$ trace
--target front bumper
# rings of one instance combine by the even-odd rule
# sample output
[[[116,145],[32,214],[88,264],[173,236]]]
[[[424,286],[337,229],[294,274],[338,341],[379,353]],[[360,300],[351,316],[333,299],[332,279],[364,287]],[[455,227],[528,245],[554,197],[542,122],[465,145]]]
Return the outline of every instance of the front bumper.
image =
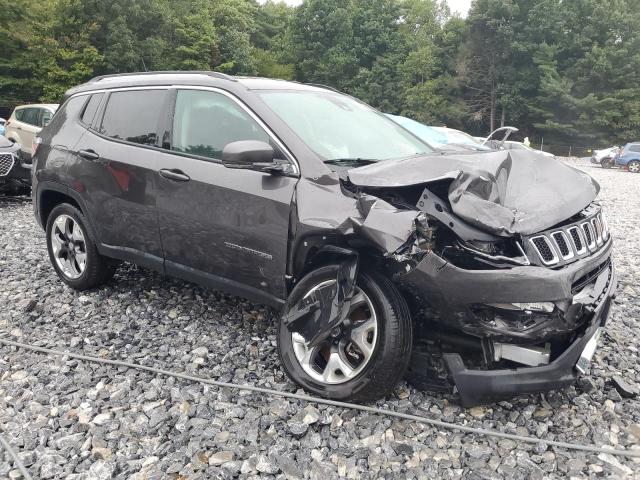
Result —
[[[463,270],[451,265],[434,254],[427,255],[417,267],[403,276],[401,281],[423,291],[432,303],[445,313],[445,323],[463,330],[466,325],[476,326],[476,333],[482,333],[477,321],[469,313],[467,305],[477,303],[537,302],[560,300],[573,302],[572,286],[587,272],[592,271],[602,265],[606,265],[593,281],[593,292],[579,308],[581,320],[569,346],[547,365],[536,367],[525,367],[509,369],[481,370],[468,369],[459,353],[444,353],[444,361],[460,395],[462,405],[466,407],[488,403],[507,397],[561,388],[571,384],[577,377],[576,364],[589,341],[607,321],[612,300],[615,296],[616,278],[611,255],[611,240],[603,248],[592,256],[555,270],[542,267],[521,267],[505,270],[477,271]],[[536,340],[534,335],[530,340]]]
[[[27,184],[31,184],[31,163],[24,160],[24,158],[19,151],[14,152],[6,152],[13,155],[13,165],[9,171],[5,174],[0,176],[0,184],[12,183]],[[4,151],[0,153],[6,154]]]

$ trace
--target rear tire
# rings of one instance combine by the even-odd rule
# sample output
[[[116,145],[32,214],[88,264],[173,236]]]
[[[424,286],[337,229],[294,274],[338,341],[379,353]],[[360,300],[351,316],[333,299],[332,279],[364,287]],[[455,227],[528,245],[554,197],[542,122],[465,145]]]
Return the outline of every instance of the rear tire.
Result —
[[[47,244],[50,260],[57,274],[64,283],[77,290],[84,290],[93,288],[103,284],[113,276],[118,263],[100,255],[87,227],[87,222],[82,212],[72,205],[63,202],[52,210],[47,220],[46,231]]]
[[[410,313],[405,300],[390,280],[377,271],[359,273],[356,283],[356,289],[363,293],[369,303],[364,308],[373,307],[373,312],[370,316],[376,320],[375,340],[371,340],[371,352],[362,366],[354,369],[355,375],[332,381],[329,376],[325,381],[318,378],[323,372],[313,376],[308,364],[304,368],[299,357],[299,342],[294,346],[294,337],[281,319],[278,336],[278,352],[284,370],[291,379],[307,391],[320,396],[336,400],[364,402],[380,398],[392,391],[405,372],[411,355],[412,337],[412,327]],[[334,264],[319,268],[306,275],[291,292],[288,303],[293,306],[320,284],[335,280],[339,266]],[[346,342],[350,341],[349,333],[345,333]],[[329,362],[324,368],[329,368]],[[314,368],[321,368],[314,364]]]
[[[634,173],[640,173],[640,161],[636,160],[631,160],[627,165],[629,172]]]

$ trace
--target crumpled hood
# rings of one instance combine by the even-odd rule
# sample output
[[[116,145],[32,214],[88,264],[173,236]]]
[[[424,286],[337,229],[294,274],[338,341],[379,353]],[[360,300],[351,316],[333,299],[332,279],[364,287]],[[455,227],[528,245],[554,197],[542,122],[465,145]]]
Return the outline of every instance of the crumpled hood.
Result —
[[[446,179],[451,180],[447,196],[453,213],[465,221],[484,231],[497,235],[531,234],[545,230],[569,218],[579,212],[595,199],[599,191],[599,184],[588,175],[558,160],[531,152],[505,150],[486,153],[454,154],[422,156],[381,162],[349,170],[348,177],[350,182],[361,187],[391,188],[427,184]]]

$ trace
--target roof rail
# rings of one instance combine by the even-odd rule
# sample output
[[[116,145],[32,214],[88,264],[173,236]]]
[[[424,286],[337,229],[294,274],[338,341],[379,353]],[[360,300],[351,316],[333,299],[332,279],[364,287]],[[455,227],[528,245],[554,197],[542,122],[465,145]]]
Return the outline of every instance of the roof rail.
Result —
[[[322,84],[316,83],[303,83],[306,85],[321,88],[333,91],[338,93],[342,93],[341,91],[333,87]]]
[[[113,74],[102,75],[91,78],[87,83],[99,82],[104,79],[131,76],[138,76],[160,74],[200,74],[231,81],[237,81],[234,77],[223,73],[211,71],[149,71],[147,72],[133,72]]]

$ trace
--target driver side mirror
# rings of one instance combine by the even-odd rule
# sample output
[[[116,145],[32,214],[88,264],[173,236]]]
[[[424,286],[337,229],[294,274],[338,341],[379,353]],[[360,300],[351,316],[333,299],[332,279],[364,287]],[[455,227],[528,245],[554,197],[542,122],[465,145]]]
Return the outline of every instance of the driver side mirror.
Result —
[[[247,140],[228,143],[223,149],[222,156],[222,163],[226,168],[249,169],[274,174],[283,174],[285,169],[283,164],[274,161],[275,151],[268,143],[261,141]]]

